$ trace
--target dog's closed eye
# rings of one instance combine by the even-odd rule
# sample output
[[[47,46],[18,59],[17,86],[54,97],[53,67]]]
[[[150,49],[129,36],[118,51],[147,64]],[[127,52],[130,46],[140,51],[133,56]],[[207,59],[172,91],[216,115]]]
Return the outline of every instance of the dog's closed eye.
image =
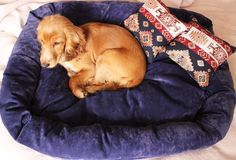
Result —
[[[54,42],[53,44],[53,48],[54,47],[60,44],[62,42]]]
[[[53,46],[54,48],[64,43],[63,41],[57,41],[53,43]]]

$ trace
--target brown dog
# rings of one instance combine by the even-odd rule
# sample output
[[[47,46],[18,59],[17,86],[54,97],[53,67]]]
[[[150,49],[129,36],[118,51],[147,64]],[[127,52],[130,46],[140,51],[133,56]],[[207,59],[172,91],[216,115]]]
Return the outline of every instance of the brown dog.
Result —
[[[114,90],[120,88],[128,88],[136,86],[141,83],[144,77],[146,69],[146,60],[142,49],[139,44],[129,32],[123,28],[116,25],[100,23],[88,23],[78,27],[66,18],[60,15],[52,15],[44,18],[40,23],[37,29],[38,33],[38,39],[41,44],[40,62],[43,67],[52,68],[59,64],[65,67],[68,72],[68,76],[70,77],[69,85],[74,95],[80,98],[84,98],[89,93],[94,93],[100,90]]]

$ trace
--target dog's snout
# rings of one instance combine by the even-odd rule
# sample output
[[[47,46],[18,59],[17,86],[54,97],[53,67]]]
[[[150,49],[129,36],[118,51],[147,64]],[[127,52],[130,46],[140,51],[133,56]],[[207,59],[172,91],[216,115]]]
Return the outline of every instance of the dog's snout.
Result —
[[[45,68],[49,67],[49,64],[41,64],[41,66]]]

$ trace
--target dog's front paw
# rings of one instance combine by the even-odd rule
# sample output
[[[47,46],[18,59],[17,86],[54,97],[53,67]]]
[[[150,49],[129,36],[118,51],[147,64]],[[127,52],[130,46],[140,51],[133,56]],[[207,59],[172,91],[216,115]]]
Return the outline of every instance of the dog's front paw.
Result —
[[[89,85],[85,87],[86,92],[92,94],[96,93],[98,89],[97,88],[96,86],[89,86]]]
[[[88,94],[87,92],[79,89],[75,89],[77,90],[73,91],[73,93],[76,97],[81,99],[85,98]]]

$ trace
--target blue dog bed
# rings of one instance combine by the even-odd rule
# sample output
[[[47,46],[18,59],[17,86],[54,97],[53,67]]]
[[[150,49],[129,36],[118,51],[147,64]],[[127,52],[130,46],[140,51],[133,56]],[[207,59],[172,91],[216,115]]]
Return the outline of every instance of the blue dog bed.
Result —
[[[36,38],[36,28],[39,22],[44,16],[59,13],[69,18],[73,23],[77,25],[92,21],[97,21],[122,25],[123,20],[133,13],[143,4],[139,3],[117,2],[97,2],[93,3],[83,2],[65,2],[63,3],[54,3],[45,5],[31,12],[24,28],[16,43],[4,74],[0,97],[0,110],[3,122],[12,136],[16,141],[45,154],[63,158],[118,159],[141,158],[160,156],[213,145],[224,137],[231,123],[235,102],[235,93],[233,87],[233,83],[227,62],[221,65],[211,80],[210,84],[207,88],[203,89],[181,68],[165,54],[158,55],[153,63],[148,64],[145,80],[137,87],[130,89],[122,89],[115,91],[102,91],[81,100],[73,96],[68,87],[68,79],[65,69],[59,66],[53,69],[45,69],[40,67],[39,56],[40,47]],[[212,24],[210,20],[199,14],[179,9],[170,9],[181,20],[187,22],[196,17],[201,25],[211,30]]]

